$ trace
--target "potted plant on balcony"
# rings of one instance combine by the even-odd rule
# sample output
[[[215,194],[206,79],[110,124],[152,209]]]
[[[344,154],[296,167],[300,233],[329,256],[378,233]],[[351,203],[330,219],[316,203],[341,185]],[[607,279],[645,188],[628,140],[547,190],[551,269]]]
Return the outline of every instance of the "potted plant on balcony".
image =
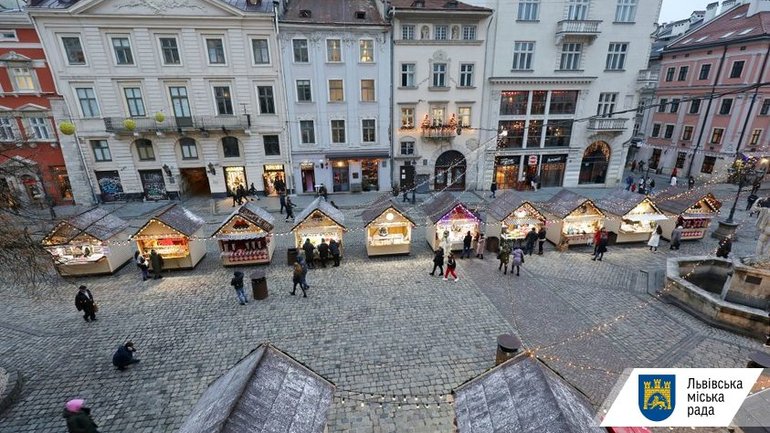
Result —
[[[154,116],[154,118],[157,123],[161,123],[165,121],[166,117],[164,113],[162,112],[156,112]]]
[[[72,135],[74,134],[76,129],[74,124],[68,121],[64,121],[59,124],[59,130],[62,134],[67,135]]]
[[[136,122],[132,119],[126,119],[123,121],[123,125],[126,130],[130,131],[134,131],[136,128]]]

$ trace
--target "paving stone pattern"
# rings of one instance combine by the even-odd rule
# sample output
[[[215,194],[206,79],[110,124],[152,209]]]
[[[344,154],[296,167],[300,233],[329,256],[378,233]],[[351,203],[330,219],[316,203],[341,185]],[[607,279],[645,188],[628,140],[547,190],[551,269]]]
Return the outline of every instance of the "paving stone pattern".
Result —
[[[169,272],[163,280],[142,282],[136,267],[130,264],[114,276],[63,281],[47,298],[35,299],[5,293],[0,310],[0,366],[22,372],[25,382],[20,400],[0,416],[0,433],[59,433],[65,428],[61,414],[64,402],[73,397],[85,397],[104,432],[173,432],[179,427],[209,383],[262,341],[270,341],[337,385],[338,389],[329,422],[329,432],[452,432],[453,408],[437,397],[493,366],[496,335],[514,332],[598,407],[625,367],[743,367],[748,353],[761,347],[762,343],[708,326],[676,308],[651,297],[646,292],[646,274],[662,270],[667,257],[701,254],[716,248],[714,239],[685,243],[679,252],[671,252],[664,241],[656,254],[641,245],[611,247],[603,262],[590,261],[590,246],[557,254],[550,245],[544,256],[527,257],[520,277],[498,273],[495,256],[459,261],[459,283],[429,276],[431,257],[421,226],[415,230],[412,256],[366,259],[359,215],[362,210],[351,203],[345,211],[350,232],[345,237],[345,256],[342,267],[310,270],[308,299],[289,295],[291,274],[284,255],[293,237],[279,236],[273,265],[266,267],[270,298],[240,307],[228,282],[233,270],[221,267],[214,241],[208,243],[208,254],[195,270]],[[78,284],[88,284],[100,306],[97,323],[85,323],[72,304]],[[117,372],[110,363],[113,350],[128,338],[135,342],[142,362],[125,372]],[[206,218],[209,234],[230,210],[226,208],[213,216],[208,199],[185,204]],[[122,210],[136,228],[155,206],[143,204],[144,208]],[[733,249],[740,253],[753,249],[753,224]],[[287,232],[291,226],[278,216],[276,232]],[[418,207],[410,212],[421,225],[425,219]],[[582,336],[583,331],[604,324],[609,326]],[[394,394],[403,405],[400,409],[391,401]],[[373,402],[361,407],[360,398]],[[417,409],[412,396],[420,398]]]

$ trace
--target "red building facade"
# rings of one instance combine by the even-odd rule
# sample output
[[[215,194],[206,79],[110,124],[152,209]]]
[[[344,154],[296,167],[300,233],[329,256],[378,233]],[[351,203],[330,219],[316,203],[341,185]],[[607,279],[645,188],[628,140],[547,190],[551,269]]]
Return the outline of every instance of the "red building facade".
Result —
[[[13,197],[18,203],[53,204],[72,203],[73,197],[65,163],[59,144],[58,132],[51,111],[50,99],[59,97],[38,35],[26,13],[21,11],[1,14],[0,19],[0,126],[0,191],[4,196]]]
[[[725,11],[717,17],[674,41],[663,51],[660,75],[652,120],[646,133],[646,146],[640,154],[645,161],[650,160],[651,168],[670,173],[676,168],[680,179],[690,175],[699,178],[724,176],[738,154],[763,158],[770,153],[770,85],[754,85],[770,82],[770,34],[764,29],[770,29],[770,11],[766,10],[768,2],[754,0]]]

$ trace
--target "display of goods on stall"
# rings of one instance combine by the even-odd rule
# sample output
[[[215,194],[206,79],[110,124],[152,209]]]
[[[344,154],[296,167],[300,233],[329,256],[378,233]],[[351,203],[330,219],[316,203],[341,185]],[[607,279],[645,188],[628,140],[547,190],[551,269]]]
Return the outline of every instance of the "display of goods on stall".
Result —
[[[468,206],[456,199],[452,193],[445,191],[434,196],[423,208],[427,216],[426,239],[433,249],[448,243],[450,249],[460,249],[464,238],[469,231],[473,237],[479,232],[481,220]]]
[[[562,190],[549,200],[540,204],[540,208],[544,210],[551,222],[547,231],[547,239],[556,245],[572,245],[587,244],[593,241],[593,235],[596,231],[604,226],[605,215],[591,200],[568,190]]]
[[[347,230],[344,225],[344,216],[340,210],[332,206],[320,197],[318,197],[312,202],[299,214],[295,218],[295,224],[292,230],[295,234],[295,244],[296,248],[301,248],[306,239],[310,239],[311,243],[316,246],[321,243],[321,239],[325,239],[327,244],[331,238],[340,243],[342,249],[343,234]]]
[[[237,263],[241,264],[252,263],[269,263],[274,249],[272,234],[274,227],[274,217],[264,209],[258,206],[254,202],[248,201],[227,217],[213,235],[219,241],[220,255],[225,265]]]
[[[412,229],[416,225],[389,195],[384,195],[376,200],[362,213],[362,217],[367,236],[367,255],[409,254],[410,250]]]
[[[673,191],[655,196],[655,204],[668,215],[668,220],[662,225],[664,238],[669,239],[674,228],[679,225],[683,226],[682,240],[692,240],[704,238],[713,219],[717,217],[722,205],[711,192],[704,192],[702,188],[697,188],[686,192]]]
[[[150,256],[152,250],[164,258],[164,269],[191,269],[202,259],[206,252],[206,246],[201,231],[205,224],[205,221],[187,209],[177,204],[173,204],[158,213],[147,221],[131,238],[136,241],[139,252],[146,257]]]
[[[629,191],[619,191],[615,190],[608,193],[607,196],[597,202],[597,206],[609,216],[605,226],[608,231],[616,234],[616,242],[620,243],[627,242],[638,242],[647,241],[651,233],[656,230],[659,224],[668,219],[648,196]]]

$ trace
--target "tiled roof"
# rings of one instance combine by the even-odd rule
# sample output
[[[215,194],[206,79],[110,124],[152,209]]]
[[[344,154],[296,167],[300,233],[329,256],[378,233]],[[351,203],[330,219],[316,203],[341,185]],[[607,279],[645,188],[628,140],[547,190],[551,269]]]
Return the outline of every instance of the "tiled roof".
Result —
[[[513,212],[526,203],[539,212],[533,203],[527,200],[519,193],[513,190],[505,190],[499,194],[490,205],[488,209],[489,216],[490,216],[496,221],[501,221],[507,218]],[[543,215],[539,215],[545,219]]]
[[[344,229],[344,214],[339,210],[324,200],[320,196],[312,202],[300,213],[294,219],[295,224],[292,228],[293,232],[297,227],[297,226],[310,216],[313,212],[317,210],[324,214]]]
[[[239,216],[267,232],[273,231],[274,225],[274,217],[268,212],[254,202],[248,200],[246,203],[231,213],[223,222],[213,235],[215,235],[232,220],[235,216]]]
[[[380,14],[374,0],[292,0],[282,14],[280,21],[287,23],[341,24],[356,25],[388,25]],[[363,18],[358,17],[359,12],[363,12]]]
[[[255,12],[272,13],[273,9],[273,5],[272,0],[262,0],[260,4],[256,5],[251,4],[248,0],[217,0],[217,1],[246,12]],[[86,0],[30,0],[30,7],[57,9],[66,9]]]
[[[667,47],[666,51],[673,50],[680,50],[717,44],[732,43],[741,40],[770,35],[770,12],[759,12],[747,18],[746,14],[750,5],[744,4],[728,10],[712,20],[707,22],[698,28],[682,36]]]
[[[134,237],[143,231],[146,226],[152,222],[152,220],[156,220],[187,236],[193,236],[199,229],[205,225],[205,221],[187,209],[178,204],[173,204],[154,216],[133,235]]]
[[[492,12],[492,10],[487,8],[471,5],[459,1],[443,0],[423,0],[421,6],[419,1],[411,0],[391,0],[391,5],[397,9],[421,10],[444,11],[465,11]]]
[[[376,200],[363,212],[361,216],[365,227],[367,226],[386,211],[387,209],[391,208],[400,214],[414,225],[414,222],[393,198],[392,194],[384,194]]]
[[[561,191],[545,202],[540,203],[540,208],[560,218],[564,218],[580,207],[585,203],[593,203],[592,201],[585,197],[568,190],[561,190]]]
[[[72,217],[62,222],[53,229],[42,242],[49,244],[54,243],[59,244],[68,242],[81,234],[85,234],[99,240],[105,241],[124,231],[128,227],[128,223],[120,218],[105,210],[100,208],[94,208]]]
[[[693,190],[685,192],[676,189],[672,189],[666,192],[660,193],[654,196],[653,200],[660,209],[675,215],[680,214],[703,199],[706,199],[707,204],[715,211],[719,210],[722,204],[715,197],[711,192],[707,192],[704,186],[702,186]]]
[[[616,215],[624,216],[644,201],[648,197],[644,194],[641,194],[625,190],[616,190],[618,189],[609,191],[605,197],[595,203],[598,208],[602,211]],[[654,205],[653,203],[653,208],[658,208]]]
[[[427,217],[434,223],[435,223],[445,216],[457,206],[461,206],[470,212],[473,212],[469,207],[459,200],[450,192],[445,191],[436,195],[423,205],[423,210]]]

